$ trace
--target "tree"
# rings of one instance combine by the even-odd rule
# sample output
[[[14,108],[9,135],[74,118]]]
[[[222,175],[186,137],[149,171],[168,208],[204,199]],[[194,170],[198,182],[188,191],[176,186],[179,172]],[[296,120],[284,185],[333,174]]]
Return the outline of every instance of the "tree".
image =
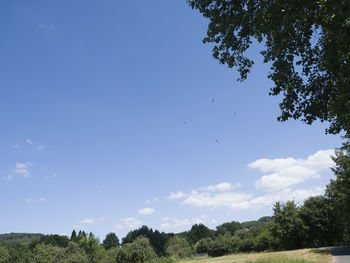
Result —
[[[87,236],[84,231],[81,235],[78,235],[78,239],[77,243],[79,244],[79,247],[83,249],[86,254],[88,258],[91,263],[97,263],[96,257],[99,247],[99,241],[91,232],[88,238],[87,237]]]
[[[122,240],[122,244],[131,243],[137,238],[141,236],[146,237],[148,238],[155,251],[158,255],[164,255],[164,247],[165,243],[167,240],[172,234],[170,234],[160,233],[158,230],[154,231],[146,226],[143,226],[138,229],[129,232]]]
[[[209,252],[208,250],[208,255],[214,257],[222,256],[228,254],[235,252],[237,248],[237,242],[228,235],[222,236],[224,235],[219,235],[221,236],[216,237],[212,243]]]
[[[117,260],[116,258],[117,263],[143,263],[152,259],[156,258],[156,255],[151,245],[150,244],[149,239],[141,236],[131,243],[127,243],[125,245],[124,244],[117,255]]]
[[[278,202],[275,205],[273,209],[274,211],[274,219],[271,224],[271,231],[273,235],[278,241],[281,249],[294,249],[302,247],[304,237],[305,227],[299,213],[299,209],[293,201],[289,201],[282,205]]]
[[[55,255],[53,262],[58,263],[89,263],[94,261],[89,261],[88,257],[81,247],[75,242],[69,242],[68,246]]]
[[[327,187],[326,192],[326,196],[331,200],[333,208],[335,208],[334,213],[337,219],[337,224],[340,229],[340,233],[343,233],[343,236],[339,238],[342,239],[348,244],[350,244],[350,134],[346,137],[346,141],[340,149],[336,150],[335,155],[333,159],[336,165],[333,169],[332,169],[336,177],[335,180],[331,180],[330,184]]]
[[[167,241],[165,247],[166,254],[169,256],[181,257],[192,254],[192,251],[190,246],[185,238],[178,236],[174,236]]]
[[[195,245],[195,249],[197,253],[208,253],[212,245],[213,240],[209,237],[207,237],[199,240]]]
[[[228,232],[232,235],[234,235],[236,231],[242,228],[241,224],[239,222],[233,221],[231,222],[224,223],[216,227],[216,234],[219,235],[225,235],[227,231]]]
[[[71,234],[70,241],[75,241],[77,236],[77,234],[75,230],[76,229],[74,229]]]
[[[54,246],[49,244],[47,244],[41,243],[37,244],[33,250],[32,258],[33,262],[38,263],[49,263],[53,262],[54,259],[56,254],[59,253],[60,248]]]
[[[61,247],[65,247],[67,246],[69,242],[69,238],[67,236],[53,235],[44,235],[46,236],[42,236],[37,240],[32,241],[29,245],[29,248],[33,249],[37,244],[39,244],[43,243],[43,244]]]
[[[213,56],[223,64],[227,64],[230,68],[237,67],[240,74],[240,81],[245,80],[255,62],[246,56],[246,52],[254,42],[264,43],[265,49],[261,52],[265,63],[270,62],[271,70],[268,76],[275,84],[270,93],[275,96],[280,94],[284,96],[280,104],[281,114],[277,119],[284,122],[290,118],[299,119],[308,124],[313,123],[317,118],[321,121],[328,121],[330,125],[326,132],[337,134],[342,130],[349,133],[350,129],[350,10],[348,0],[311,0],[281,1],[253,0],[188,0],[189,5],[194,9],[198,9],[201,14],[210,20],[204,43],[214,43]]]
[[[110,249],[114,247],[119,247],[120,243],[119,245],[119,240],[115,233],[113,232],[108,234],[107,234],[105,239],[103,241],[103,245],[105,249]]]
[[[0,246],[0,263],[7,263],[9,259],[10,256],[8,251],[6,247],[4,246]]]
[[[187,235],[186,235],[190,244],[194,245],[198,241],[203,238],[209,237],[213,237],[214,232],[207,227],[203,224],[196,224],[191,227],[191,228],[187,233]]]
[[[272,233],[271,228],[272,223],[267,223],[264,227],[261,233],[256,237],[255,244],[255,249],[256,251],[273,250],[273,249],[278,248],[278,240],[274,237]]]
[[[335,218],[332,204],[329,200],[322,196],[317,196],[308,198],[300,209],[300,216],[305,226],[305,242],[307,247],[316,247],[332,245],[335,239],[336,230],[335,227]]]

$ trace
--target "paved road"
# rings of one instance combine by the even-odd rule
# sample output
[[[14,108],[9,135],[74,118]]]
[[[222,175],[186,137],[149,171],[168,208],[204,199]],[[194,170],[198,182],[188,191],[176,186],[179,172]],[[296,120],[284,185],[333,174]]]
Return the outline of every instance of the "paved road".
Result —
[[[350,248],[338,247],[334,247],[336,248],[331,248],[331,252],[333,256],[333,262],[336,263],[350,263]]]

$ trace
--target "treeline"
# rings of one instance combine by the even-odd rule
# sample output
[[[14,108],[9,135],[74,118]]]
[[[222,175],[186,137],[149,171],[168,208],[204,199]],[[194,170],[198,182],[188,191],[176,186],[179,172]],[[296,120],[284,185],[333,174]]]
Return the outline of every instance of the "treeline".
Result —
[[[36,234],[30,233],[10,233],[6,234],[0,234],[0,243],[1,241],[8,244],[28,244],[33,241],[38,239],[43,236],[43,234],[37,233]]]
[[[37,237],[28,244],[11,242],[15,234],[9,235],[12,238],[0,240],[0,263],[101,263],[174,262],[178,258],[204,253],[214,257],[239,252],[282,250],[345,244],[350,245],[350,141],[348,140],[341,149],[337,150],[333,159],[337,165],[332,169],[336,177],[328,185],[324,196],[309,197],[301,206],[291,200],[283,204],[279,202],[275,203],[273,217],[263,217],[258,220],[241,223],[234,221],[217,226],[215,230],[210,229],[202,224],[194,224],[190,230],[177,234],[160,232],[144,226],[127,234],[122,240],[121,245],[115,233],[109,233],[102,243],[91,233],[73,231],[70,237],[55,235],[50,235]]]
[[[155,231],[147,226],[143,226],[136,230],[131,231],[123,238],[121,243],[115,233],[108,233],[102,243],[91,233],[88,234],[80,230],[78,234],[74,229],[70,237],[57,235],[27,234],[18,234],[14,233],[2,235],[4,237],[0,243],[0,263],[42,263],[46,262],[65,263],[113,263],[143,262],[149,260],[165,262],[173,262],[175,258],[192,255],[198,253],[208,253],[208,243],[213,244],[222,237],[230,237],[235,235],[240,235],[238,231],[249,232],[254,232],[262,227],[267,222],[271,221],[273,217],[263,217],[256,221],[252,221],[240,223],[235,221],[230,222],[217,226],[215,231],[202,224],[196,224],[192,226],[190,230],[178,234]],[[23,242],[25,236],[27,241],[31,239],[31,242]]]

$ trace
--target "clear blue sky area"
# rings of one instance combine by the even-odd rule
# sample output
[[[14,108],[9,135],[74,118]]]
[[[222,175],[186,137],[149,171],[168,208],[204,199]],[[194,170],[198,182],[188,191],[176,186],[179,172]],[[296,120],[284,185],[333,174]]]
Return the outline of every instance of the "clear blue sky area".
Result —
[[[91,231],[103,238],[106,233],[114,231],[120,237],[143,224],[167,232],[177,232],[189,229],[192,224],[201,222],[212,228],[223,222],[252,220],[272,213],[274,201],[293,199],[300,202],[309,196],[322,193],[332,174],[329,167],[333,164],[329,157],[333,148],[341,146],[341,137],[324,134],[325,124],[304,125],[299,121],[277,122],[280,98],[267,95],[273,84],[267,77],[269,66],[263,63],[259,52],[263,47],[255,44],[248,54],[257,61],[247,81],[241,83],[236,81],[238,74],[212,58],[210,45],[203,45],[202,40],[206,32],[207,21],[189,7],[185,0],[122,1],[108,0],[66,0],[62,1],[44,0],[3,0],[0,4],[0,189],[0,233],[15,232],[32,232],[70,234],[73,228]]]

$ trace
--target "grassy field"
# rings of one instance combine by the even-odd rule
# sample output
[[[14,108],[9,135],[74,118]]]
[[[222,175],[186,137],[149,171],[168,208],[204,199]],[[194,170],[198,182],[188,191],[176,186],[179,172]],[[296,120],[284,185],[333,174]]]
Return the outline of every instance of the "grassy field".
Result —
[[[288,251],[274,252],[252,253],[246,253],[236,254],[215,258],[204,257],[200,258],[190,259],[186,259],[179,262],[184,263],[246,263],[250,262],[259,263],[306,263],[332,263],[332,257],[326,249],[321,248],[319,249],[305,249]]]

